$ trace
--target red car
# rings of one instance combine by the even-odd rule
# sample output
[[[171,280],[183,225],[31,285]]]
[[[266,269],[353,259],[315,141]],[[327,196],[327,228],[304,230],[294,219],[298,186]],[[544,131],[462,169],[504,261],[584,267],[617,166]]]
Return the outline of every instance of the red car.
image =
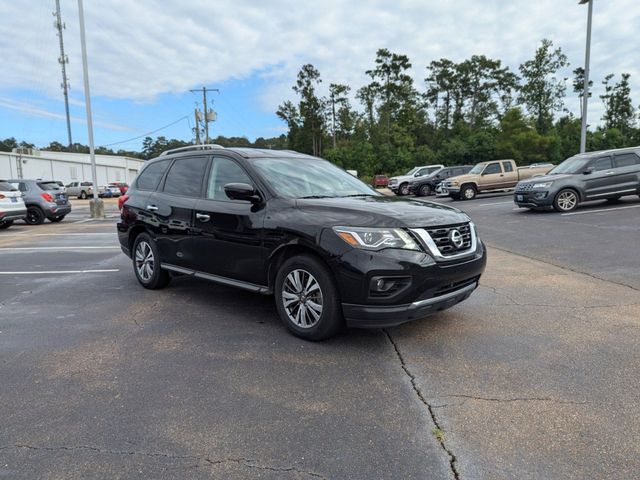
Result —
[[[375,188],[382,187],[387,187],[389,182],[389,178],[385,175],[375,175],[372,182],[372,186]]]
[[[127,183],[121,182],[113,182],[108,185],[110,186],[115,186],[119,188],[122,196],[123,195],[127,193],[129,187]]]

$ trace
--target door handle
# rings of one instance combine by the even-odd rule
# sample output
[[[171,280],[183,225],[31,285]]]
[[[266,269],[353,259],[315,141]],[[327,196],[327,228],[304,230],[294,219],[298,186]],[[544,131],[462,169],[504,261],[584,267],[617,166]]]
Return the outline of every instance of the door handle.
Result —
[[[610,171],[605,173],[607,174],[605,175],[611,175],[615,173],[614,171]]]
[[[200,213],[196,213],[196,217],[199,221],[204,222],[208,222],[210,219],[210,215]]]
[[[146,209],[150,211],[158,211],[158,207],[154,205],[147,205]]]

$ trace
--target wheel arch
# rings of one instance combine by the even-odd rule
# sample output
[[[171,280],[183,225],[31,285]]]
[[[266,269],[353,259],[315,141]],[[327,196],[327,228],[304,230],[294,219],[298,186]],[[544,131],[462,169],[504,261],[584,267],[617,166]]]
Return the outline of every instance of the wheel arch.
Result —
[[[300,243],[288,243],[277,248],[269,257],[267,265],[267,284],[270,291],[273,291],[277,274],[280,268],[288,258],[296,255],[305,254],[309,255],[315,258],[326,266],[335,280],[335,275],[331,267],[324,257],[318,250],[318,249],[306,244]]]

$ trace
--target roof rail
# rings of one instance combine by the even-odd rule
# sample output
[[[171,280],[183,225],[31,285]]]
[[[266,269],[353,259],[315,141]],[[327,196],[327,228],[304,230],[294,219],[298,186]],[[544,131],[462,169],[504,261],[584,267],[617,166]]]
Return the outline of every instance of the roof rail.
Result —
[[[162,152],[159,156],[163,156],[174,153],[179,152],[183,152],[195,150],[203,150],[219,148],[226,148],[222,146],[217,144],[202,144],[200,145],[193,145],[167,150]]]

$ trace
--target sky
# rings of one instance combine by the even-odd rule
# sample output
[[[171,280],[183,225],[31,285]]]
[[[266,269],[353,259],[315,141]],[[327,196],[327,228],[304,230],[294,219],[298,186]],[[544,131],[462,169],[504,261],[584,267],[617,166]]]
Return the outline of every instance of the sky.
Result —
[[[323,75],[322,94],[330,83],[348,83],[355,90],[368,82],[364,72],[372,67],[378,47],[408,55],[413,65],[411,74],[422,91],[429,61],[445,57],[459,62],[477,53],[496,58],[514,70],[532,56],[541,39],[548,38],[563,49],[571,64],[561,75],[569,78],[573,69],[584,64],[587,7],[574,0],[372,0],[362,1],[334,0],[312,1],[257,0],[84,0],[95,143],[117,149],[140,149],[141,139],[134,138],[172,124],[150,135],[192,139],[193,113],[202,96],[189,91],[203,86],[220,89],[208,95],[219,117],[210,126],[210,136],[273,137],[287,132],[284,124],[274,113],[283,100],[295,98],[291,89],[301,65],[312,62]],[[0,0],[0,54],[4,64],[0,76],[0,138],[13,137],[43,146],[52,141],[67,142],[58,39],[54,25],[55,0]],[[601,81],[609,73],[630,72],[634,105],[640,104],[640,0],[594,0],[592,55],[593,97],[589,107],[589,124],[597,125],[602,114]],[[77,0],[60,0],[68,65],[73,141],[87,144]],[[568,81],[566,107],[578,114],[579,104]]]

